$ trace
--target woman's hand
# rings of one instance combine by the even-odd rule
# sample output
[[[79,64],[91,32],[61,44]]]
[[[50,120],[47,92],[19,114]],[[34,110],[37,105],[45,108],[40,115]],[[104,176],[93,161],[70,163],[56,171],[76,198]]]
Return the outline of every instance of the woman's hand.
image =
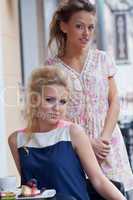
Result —
[[[106,159],[106,158],[110,151],[110,144],[109,140],[105,140],[104,138],[100,137],[101,138],[93,139],[92,138],[91,143],[95,154],[99,162],[101,162]]]

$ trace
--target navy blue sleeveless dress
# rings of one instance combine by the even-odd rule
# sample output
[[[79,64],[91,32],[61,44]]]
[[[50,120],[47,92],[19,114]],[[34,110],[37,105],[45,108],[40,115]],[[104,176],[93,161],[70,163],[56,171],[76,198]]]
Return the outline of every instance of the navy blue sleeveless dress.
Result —
[[[26,184],[30,179],[35,178],[38,184],[38,188],[40,189],[44,187],[48,189],[55,189],[57,193],[61,193],[75,197],[78,200],[88,200],[90,199],[88,195],[86,182],[85,179],[85,174],[81,166],[81,163],[72,146],[69,131],[69,125],[65,125],[65,126],[58,128],[48,132],[40,133],[33,133],[31,138],[29,142],[26,146],[28,148],[23,148],[26,143],[26,138],[24,132],[18,132],[17,137],[17,142],[20,160],[21,170],[21,184]]]

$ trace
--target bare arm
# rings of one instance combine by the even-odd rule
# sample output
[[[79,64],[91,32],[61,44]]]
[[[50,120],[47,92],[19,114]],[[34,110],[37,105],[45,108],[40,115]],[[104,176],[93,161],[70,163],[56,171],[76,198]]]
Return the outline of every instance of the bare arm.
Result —
[[[109,80],[109,95],[108,99],[109,103],[109,107],[105,121],[102,133],[101,132],[101,137],[100,137],[97,139],[91,139],[91,143],[94,151],[97,158],[100,163],[106,158],[110,150],[110,142],[114,128],[116,124],[118,119],[119,109],[119,103],[118,98],[117,89],[115,81],[113,77],[110,77]]]
[[[20,175],[20,164],[18,151],[17,146],[17,132],[15,132],[11,134],[8,139],[9,146],[13,157],[18,171]]]
[[[109,101],[109,109],[107,113],[107,116],[106,117],[104,126],[101,137],[105,139],[110,140],[112,135],[112,133],[117,122],[120,108],[119,104],[118,95],[117,89],[115,81],[113,77],[110,77],[109,80],[109,99],[108,97]]]
[[[75,150],[79,157],[83,167],[93,185],[99,194],[100,193],[105,199],[110,200],[122,200],[126,199],[124,197],[118,189],[105,177],[100,168],[94,153],[91,146],[89,138],[84,132],[83,129],[76,125],[72,125],[71,129],[70,127],[70,131],[73,147],[74,145]]]

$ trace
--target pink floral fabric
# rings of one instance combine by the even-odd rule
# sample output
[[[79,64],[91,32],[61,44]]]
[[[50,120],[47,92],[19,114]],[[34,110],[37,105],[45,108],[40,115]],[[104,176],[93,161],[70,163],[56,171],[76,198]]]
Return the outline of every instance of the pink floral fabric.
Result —
[[[108,82],[108,77],[115,75],[116,70],[115,65],[113,61],[108,54],[102,51],[96,50],[89,50],[88,56],[86,58],[82,72],[80,73],[77,72],[69,66],[62,62],[58,57],[50,58],[46,63],[50,65],[55,65],[59,67],[64,69],[71,78],[72,92],[69,105],[67,111],[67,117],[72,121],[77,123],[81,125],[85,128],[87,134],[92,138],[97,138],[100,136],[103,129],[105,118],[109,107],[108,102],[108,91],[109,87]],[[133,174],[132,174],[127,154],[122,135],[117,124],[112,135],[111,146],[111,150],[106,160],[102,163],[101,168],[108,178],[118,181],[123,182],[125,187],[126,191],[133,189]]]

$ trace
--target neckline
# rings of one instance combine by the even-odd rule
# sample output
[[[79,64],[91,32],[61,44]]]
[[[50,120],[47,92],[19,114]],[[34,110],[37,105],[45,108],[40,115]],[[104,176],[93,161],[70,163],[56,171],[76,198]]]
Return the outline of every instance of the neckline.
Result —
[[[88,61],[88,60],[90,56],[90,49],[89,49],[84,60],[83,66],[81,72],[79,72],[69,65],[65,63],[62,59],[57,56],[56,57],[57,61],[59,62],[65,67],[71,71],[75,74],[79,76],[83,76],[82,75],[86,68]]]
[[[39,135],[43,135],[41,136],[52,134],[53,136],[53,133],[57,131],[59,128],[60,127],[57,127],[49,131],[35,132],[34,131],[33,135],[38,136]]]
[[[40,131],[32,132],[33,135],[40,134],[40,135],[52,133],[56,131],[57,129],[61,129],[65,127],[70,125],[71,123],[71,122],[63,120],[60,120],[55,128],[52,129],[48,131]]]

